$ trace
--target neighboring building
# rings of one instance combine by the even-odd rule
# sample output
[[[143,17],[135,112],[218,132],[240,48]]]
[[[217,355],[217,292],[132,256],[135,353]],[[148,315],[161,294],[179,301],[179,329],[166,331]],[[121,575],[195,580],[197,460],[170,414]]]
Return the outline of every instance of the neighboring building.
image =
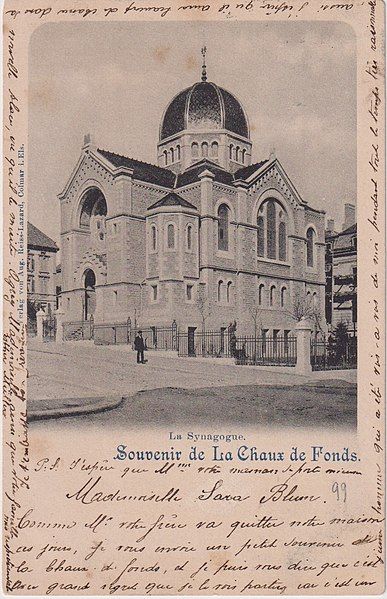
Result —
[[[202,80],[175,96],[168,105],[162,117],[157,148],[158,166],[97,148],[87,135],[79,159],[60,197],[61,229],[62,306],[65,321],[89,320],[92,315],[95,323],[125,323],[129,317],[140,326],[170,325],[175,319],[181,330],[200,328],[204,320],[207,329],[220,330],[236,319],[239,333],[253,331],[253,321],[266,333],[276,335],[292,329],[295,323],[291,315],[297,297],[307,298],[324,314],[325,266],[324,212],[311,208],[301,197],[275,155],[252,164],[252,145],[247,117],[240,103],[233,94],[208,81],[204,64]]]
[[[56,254],[59,249],[57,245],[53,240],[28,221],[27,262],[27,289],[28,311],[28,318],[33,320],[37,309],[42,308],[47,313],[53,312],[56,307],[55,274],[56,272]]]
[[[326,319],[330,328],[334,329],[339,322],[344,322],[350,331],[356,332],[357,328],[357,226],[355,222],[355,207],[351,204],[345,204],[345,219],[343,225],[343,232],[335,233],[333,221],[328,221],[330,226],[326,233]]]

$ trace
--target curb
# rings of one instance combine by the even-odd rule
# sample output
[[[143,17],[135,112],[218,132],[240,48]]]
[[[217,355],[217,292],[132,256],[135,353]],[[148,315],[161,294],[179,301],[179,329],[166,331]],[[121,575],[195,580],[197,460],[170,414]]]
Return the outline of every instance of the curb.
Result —
[[[80,415],[96,413],[110,410],[119,407],[126,396],[115,396],[113,397],[98,397],[76,398],[68,398],[61,400],[27,400],[27,420],[30,422],[36,420],[41,420],[55,418],[70,417],[76,415]],[[52,406],[43,409],[38,405],[44,403],[48,403]]]

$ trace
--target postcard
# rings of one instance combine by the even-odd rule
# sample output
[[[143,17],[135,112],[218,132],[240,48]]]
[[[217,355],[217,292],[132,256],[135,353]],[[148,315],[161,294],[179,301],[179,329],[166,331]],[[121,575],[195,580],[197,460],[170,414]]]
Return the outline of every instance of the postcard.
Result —
[[[264,596],[379,595],[385,589],[385,139],[384,4],[379,0],[345,2],[234,0],[188,3],[183,0],[6,1],[4,7],[4,55],[3,462],[3,593],[40,596]]]

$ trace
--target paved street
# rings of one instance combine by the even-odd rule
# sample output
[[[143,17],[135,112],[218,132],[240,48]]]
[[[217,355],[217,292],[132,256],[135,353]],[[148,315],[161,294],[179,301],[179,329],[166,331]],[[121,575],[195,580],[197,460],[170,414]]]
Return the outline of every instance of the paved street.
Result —
[[[287,372],[280,368],[268,370],[251,366],[237,366],[230,361],[195,358],[178,358],[175,353],[147,352],[148,364],[137,366],[135,354],[129,346],[95,346],[92,342],[55,343],[40,343],[30,340],[28,355],[28,398],[36,401],[66,398],[84,398],[122,395],[126,398],[121,406],[109,412],[66,418],[66,426],[82,426],[82,422],[98,426],[109,421],[109,426],[130,421],[133,426],[179,424],[189,423],[196,424],[248,424],[258,422],[264,425],[294,426],[321,425],[354,426],[356,421],[356,391],[354,371],[314,373],[306,377]],[[60,421],[49,426],[60,426]]]

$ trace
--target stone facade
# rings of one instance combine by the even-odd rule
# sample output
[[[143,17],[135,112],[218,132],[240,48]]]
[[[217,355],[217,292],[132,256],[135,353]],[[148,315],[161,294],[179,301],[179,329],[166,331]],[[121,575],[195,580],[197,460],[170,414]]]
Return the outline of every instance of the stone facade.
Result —
[[[233,122],[222,104],[229,100],[227,93],[213,84],[202,82],[201,92],[217,90],[220,114],[211,123],[196,101],[191,103],[193,114],[174,115],[182,130],[167,129],[164,121],[172,102],[163,117],[158,146],[159,167],[98,149],[87,136],[78,162],[65,188],[59,196],[61,207],[62,301],[65,322],[94,318],[95,323],[124,323],[129,319],[138,326],[169,326],[174,319],[182,332],[191,327],[219,330],[236,319],[239,333],[251,333],[258,329],[270,332],[293,330],[295,325],[292,315],[298,298],[313,304],[318,312],[324,313],[325,259],[324,212],[313,209],[301,198],[276,156],[252,165],[248,125],[242,107]],[[165,157],[165,148],[174,152]]]

